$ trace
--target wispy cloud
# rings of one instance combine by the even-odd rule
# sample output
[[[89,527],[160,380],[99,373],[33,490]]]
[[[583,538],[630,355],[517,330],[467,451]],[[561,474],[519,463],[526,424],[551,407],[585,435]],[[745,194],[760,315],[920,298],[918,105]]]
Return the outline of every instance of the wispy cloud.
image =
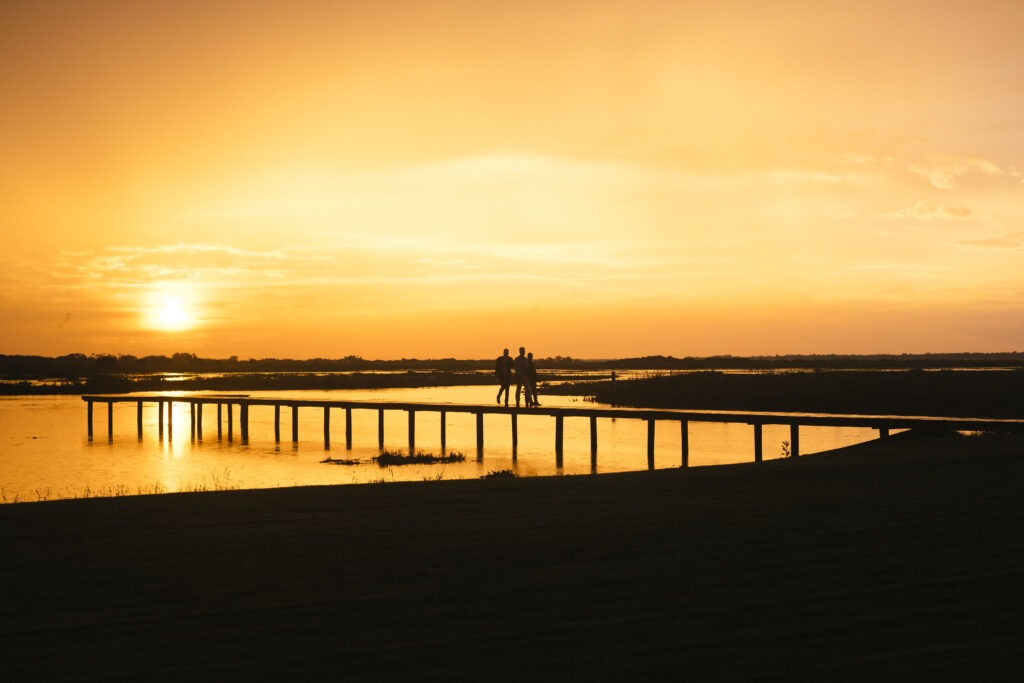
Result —
[[[1024,247],[1024,232],[1018,232],[1009,235],[993,238],[974,240],[968,240],[958,241],[957,243],[963,245],[979,247],[1002,248],[1013,248]]]
[[[950,160],[939,160],[912,164],[908,170],[927,180],[930,184],[939,189],[948,190],[956,189],[960,185],[962,177],[971,174],[978,174],[988,176],[996,176],[1004,174],[1002,170],[996,163],[984,159],[974,158],[970,159]]]
[[[936,205],[926,201],[919,201],[913,205],[885,215],[882,217],[900,219],[909,218],[926,221],[940,220],[944,221],[967,220],[977,216],[971,209],[957,205]]]

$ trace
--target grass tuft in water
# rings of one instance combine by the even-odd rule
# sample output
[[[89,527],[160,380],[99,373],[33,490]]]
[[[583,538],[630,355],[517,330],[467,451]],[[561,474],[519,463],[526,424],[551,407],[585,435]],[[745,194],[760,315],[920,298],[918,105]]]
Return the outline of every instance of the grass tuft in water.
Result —
[[[461,462],[466,460],[465,454],[457,451],[436,455],[432,453],[418,450],[411,453],[407,453],[385,449],[382,453],[374,458],[380,467],[385,467],[395,465],[418,464],[431,464]]]
[[[502,469],[500,470],[493,470],[484,475],[481,476],[482,479],[495,479],[516,478],[518,475],[511,469]]]

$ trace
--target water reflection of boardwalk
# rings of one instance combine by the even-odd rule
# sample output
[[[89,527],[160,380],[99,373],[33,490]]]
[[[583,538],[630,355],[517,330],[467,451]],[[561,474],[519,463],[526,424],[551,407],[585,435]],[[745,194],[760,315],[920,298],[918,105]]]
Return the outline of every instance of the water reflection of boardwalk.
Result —
[[[788,425],[790,429],[790,448],[793,456],[800,455],[800,426],[854,427],[877,429],[881,437],[887,437],[891,430],[921,428],[979,431],[1003,431],[1024,432],[1024,420],[899,416],[817,414],[803,413],[734,412],[593,407],[589,408],[550,407],[530,408],[443,403],[302,400],[278,398],[254,398],[242,395],[171,396],[155,395],[91,395],[82,397],[88,408],[88,435],[93,437],[93,411],[95,403],[106,403],[108,439],[113,437],[113,404],[118,403],[136,403],[138,438],[143,436],[143,403],[158,403],[158,435],[163,436],[165,407],[170,429],[173,403],[189,403],[192,436],[202,439],[204,406],[216,406],[218,439],[223,437],[225,412],[228,440],[234,439],[234,406],[238,405],[240,437],[245,444],[249,438],[249,409],[255,405],[273,408],[275,441],[281,441],[281,408],[291,408],[291,439],[298,442],[299,408],[322,409],[324,446],[330,446],[332,409],[344,411],[346,449],[352,447],[353,410],[377,412],[379,447],[384,448],[384,411],[400,411],[408,413],[408,440],[410,449],[415,448],[415,417],[417,412],[435,412],[439,414],[440,443],[443,450],[446,446],[446,413],[468,413],[476,416],[476,441],[478,457],[484,452],[484,414],[505,414],[510,416],[513,458],[518,445],[518,415],[547,416],[555,418],[555,453],[557,464],[562,465],[564,422],[566,418],[589,419],[592,462],[596,463],[598,447],[597,419],[633,419],[647,421],[647,455],[649,468],[654,469],[655,433],[657,421],[675,423],[681,434],[681,467],[689,466],[689,421],[751,424],[755,462],[763,459],[763,425]]]

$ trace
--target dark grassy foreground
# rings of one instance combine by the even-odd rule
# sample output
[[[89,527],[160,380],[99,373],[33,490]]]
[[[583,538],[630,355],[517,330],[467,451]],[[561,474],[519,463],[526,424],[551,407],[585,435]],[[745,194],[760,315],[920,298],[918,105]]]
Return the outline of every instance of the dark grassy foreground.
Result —
[[[841,453],[748,465],[586,477],[370,485],[70,501],[0,506],[1,579],[0,664],[4,680],[262,678],[530,680],[670,678],[674,680],[834,680],[897,679],[1021,680],[1024,594],[1024,451],[1020,440],[898,438]]]

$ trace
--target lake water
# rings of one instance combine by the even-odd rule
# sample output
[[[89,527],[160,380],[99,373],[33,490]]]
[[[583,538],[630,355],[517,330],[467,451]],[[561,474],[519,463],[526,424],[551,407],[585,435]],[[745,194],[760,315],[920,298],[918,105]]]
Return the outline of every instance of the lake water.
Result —
[[[114,438],[107,438],[105,405],[96,404],[94,440],[87,439],[86,404],[77,396],[0,396],[0,502],[118,494],[441,479],[477,478],[493,471],[510,469],[520,476],[587,474],[647,469],[645,421],[598,419],[598,454],[596,468],[591,465],[588,419],[565,418],[563,467],[556,467],[554,448],[555,421],[552,417],[519,415],[519,447],[513,460],[510,418],[506,415],[484,415],[485,443],[482,460],[477,458],[474,415],[447,413],[447,450],[466,453],[464,463],[381,467],[371,460],[377,453],[377,411],[353,410],[353,449],[345,449],[343,410],[332,412],[332,447],[324,450],[322,409],[306,408],[299,411],[299,443],[291,443],[291,410],[281,410],[282,443],[275,443],[272,406],[251,407],[249,443],[241,444],[236,420],[234,442],[217,438],[216,409],[209,406],[204,410],[204,439],[192,439],[188,404],[175,404],[172,431],[158,439],[157,404],[144,405],[143,439],[137,439],[135,403],[114,404]],[[300,399],[492,404],[497,389],[492,386],[453,386],[404,389],[246,392],[250,396]],[[753,428],[747,424],[689,423],[690,466],[748,462],[753,459]],[[876,430],[860,428],[801,427],[801,451],[806,454],[877,438]],[[657,423],[655,467],[668,468],[680,466],[680,433],[676,423]],[[426,412],[416,415],[416,445],[419,450],[440,453],[439,414]],[[407,412],[385,412],[385,447],[396,450],[408,448]],[[764,458],[780,457],[790,432],[786,426],[764,427]],[[572,396],[540,396],[545,406],[595,406]],[[360,460],[355,465],[336,465],[320,462],[327,457]],[[169,396],[190,395],[183,392],[165,392]]]

